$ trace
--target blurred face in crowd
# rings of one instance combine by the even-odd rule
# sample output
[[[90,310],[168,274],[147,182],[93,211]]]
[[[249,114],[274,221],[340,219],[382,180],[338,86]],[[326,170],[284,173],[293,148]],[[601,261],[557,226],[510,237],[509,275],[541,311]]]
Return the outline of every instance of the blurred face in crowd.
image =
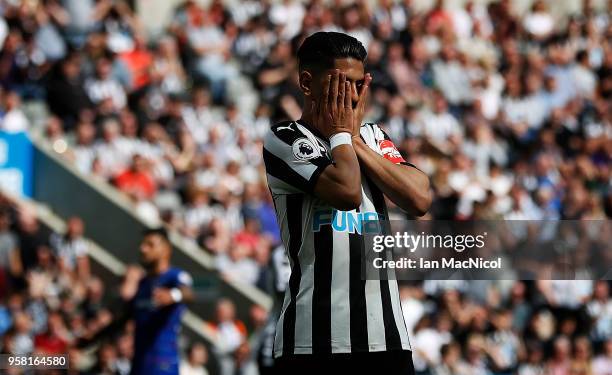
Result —
[[[202,107],[209,106],[211,102],[211,97],[210,92],[206,89],[202,88],[198,88],[193,91],[192,98],[192,100],[194,107]]]
[[[77,58],[70,58],[64,62],[62,66],[62,71],[65,77],[69,80],[75,79],[79,76],[80,70],[79,63]]]
[[[205,365],[207,361],[208,355],[206,348],[203,344],[197,342],[191,349],[189,355],[189,360],[192,365],[197,366],[201,366]]]
[[[112,363],[116,358],[116,351],[113,345],[109,344],[106,344],[101,347],[99,352],[98,355],[101,367],[104,368],[110,368]]]
[[[447,104],[445,98],[440,94],[439,94],[434,97],[434,111],[437,113],[445,113],[447,110]]]
[[[90,282],[89,282],[87,286],[88,290],[88,299],[96,301],[102,299],[104,295],[104,285],[102,281],[100,279],[96,278],[92,278]]]
[[[6,111],[11,110],[19,107],[21,103],[21,101],[20,96],[16,93],[11,91],[6,94],[5,101]]]
[[[10,221],[8,212],[4,211],[0,211],[0,231],[4,231],[8,229],[10,224]]]
[[[609,287],[607,281],[597,281],[595,285],[594,292],[594,294],[593,292],[595,298],[601,300],[606,300],[609,296]]]
[[[538,364],[542,362],[543,354],[542,350],[539,346],[534,348],[530,348],[528,351],[528,361],[535,364]]]
[[[140,259],[141,263],[145,268],[150,269],[155,268],[159,262],[169,260],[171,249],[170,244],[166,241],[162,235],[156,234],[149,234],[144,237],[140,246]]]
[[[612,356],[612,339],[610,339],[606,341],[604,345],[604,353],[609,356]]]
[[[126,110],[121,112],[120,114],[121,130],[123,135],[129,137],[137,137],[138,133],[138,124],[135,115],[131,112]]]
[[[571,345],[568,339],[564,337],[561,337],[556,340],[555,340],[553,348],[554,354],[555,359],[559,360],[563,360],[567,358],[568,357],[570,353]]]
[[[511,97],[519,97],[521,94],[521,86],[520,81],[516,81],[516,77],[510,75],[506,82],[508,93]]]
[[[351,29],[358,27],[360,22],[360,17],[359,12],[356,7],[350,7],[345,11],[343,20],[344,20],[345,27],[350,30]]]
[[[137,173],[143,173],[148,171],[148,164],[146,159],[141,156],[137,154],[133,156],[133,161],[132,168],[133,166],[133,171]]]
[[[450,344],[446,349],[446,351],[443,356],[443,362],[447,364],[452,365],[458,362],[460,358],[460,350],[458,346],[454,344]]]
[[[404,58],[404,50],[403,46],[399,43],[392,43],[388,48],[388,60],[391,62],[403,62]]]
[[[228,300],[222,300],[218,303],[216,311],[217,321],[220,323],[233,321],[235,318],[235,308],[232,302]]]
[[[509,310],[505,310],[496,314],[495,318],[494,319],[494,324],[497,328],[499,330],[509,330],[512,326],[512,314]]]
[[[19,216],[19,221],[18,221],[20,229],[24,232],[27,233],[35,233],[38,229],[38,221],[35,216],[28,212],[21,212]]]
[[[468,338],[466,350],[467,358],[471,361],[478,359],[481,355],[484,347],[484,338],[480,335],[474,334]]]
[[[540,90],[542,86],[542,82],[541,77],[539,74],[532,74],[528,75],[525,81],[525,86],[528,94],[532,94],[536,93]]]
[[[131,358],[131,357],[133,353],[133,342],[132,337],[126,334],[120,337],[117,344],[118,350],[119,355],[125,358]]]
[[[77,125],[76,130],[76,136],[77,144],[82,145],[89,145],[94,141],[95,137],[95,127],[89,122],[82,122]]]
[[[552,76],[546,76],[544,81],[545,87],[549,92],[555,92],[557,89],[557,83],[554,77]]]
[[[18,312],[14,314],[14,325],[16,332],[20,333],[24,333],[29,331],[31,327],[31,321],[29,317],[26,313],[22,312]]]
[[[96,72],[99,78],[101,79],[105,79],[109,77],[111,73],[111,66],[110,61],[104,58],[102,58],[97,62],[96,67]]]
[[[110,142],[117,138],[119,134],[119,125],[116,121],[112,120],[108,120],[104,123],[103,128],[103,135],[104,139],[106,142]]]
[[[368,49],[368,58],[369,64],[374,64],[378,63],[382,60],[384,51],[382,43],[378,41],[374,40],[369,44]]]
[[[292,52],[290,43],[286,41],[279,41],[279,42],[275,47],[273,51],[274,58],[281,62],[285,62],[290,59],[292,58]]]
[[[69,237],[74,238],[82,236],[84,232],[84,226],[83,222],[80,218],[76,217],[72,217],[68,222],[67,227],[67,232]]]
[[[229,254],[228,254],[230,258],[233,262],[237,262],[245,258],[249,255],[249,248],[247,248],[247,246],[236,244],[238,245],[232,246],[229,250]]]
[[[575,358],[579,360],[587,360],[590,358],[591,354],[591,349],[589,341],[587,338],[582,337],[575,340]]]

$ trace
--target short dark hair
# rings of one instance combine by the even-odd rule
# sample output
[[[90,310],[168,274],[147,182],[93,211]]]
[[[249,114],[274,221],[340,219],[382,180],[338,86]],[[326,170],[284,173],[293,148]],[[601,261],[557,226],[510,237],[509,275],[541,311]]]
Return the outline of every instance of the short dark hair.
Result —
[[[338,32],[316,32],[305,39],[297,51],[297,55],[300,71],[304,69],[312,69],[317,71],[332,68],[334,64],[334,60],[344,58],[353,58],[365,63],[367,55],[367,51],[361,42],[352,36]]]
[[[162,227],[157,227],[159,228],[148,228],[143,231],[143,237],[145,237],[151,235],[156,235],[160,236],[170,245],[170,241],[168,233],[166,229]]]

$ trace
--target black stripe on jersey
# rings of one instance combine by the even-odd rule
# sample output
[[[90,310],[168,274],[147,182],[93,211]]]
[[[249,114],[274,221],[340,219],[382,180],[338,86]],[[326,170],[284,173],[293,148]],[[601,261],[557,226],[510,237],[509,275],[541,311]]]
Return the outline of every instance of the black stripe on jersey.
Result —
[[[331,353],[331,317],[332,313],[331,302],[332,265],[333,259],[333,234],[331,225],[323,225],[319,231],[314,233],[314,243],[313,245],[315,253],[314,272],[314,284],[312,300],[312,348],[313,354],[317,354],[322,353],[327,354]]]
[[[290,301],[284,314],[283,327],[283,355],[294,355],[296,320],[296,301],[300,286],[301,276],[301,270],[298,255],[302,242],[301,229],[302,231],[302,212],[303,194],[292,194],[286,196],[287,221],[289,232],[289,249],[288,253],[293,265],[289,281]]]
[[[350,329],[351,351],[356,352],[369,351],[368,341],[367,320],[367,308],[365,290],[366,280],[362,277],[363,263],[366,258],[363,236],[357,233],[349,233],[349,290],[350,312]]]
[[[306,189],[307,192],[312,192],[317,179],[320,173],[318,168],[314,173],[309,182],[308,180],[307,180],[294,170],[283,160],[264,148],[263,151],[263,158],[267,173],[293,186],[298,189],[302,190]]]
[[[388,279],[387,270],[381,269],[380,280],[381,300],[383,312],[383,321],[385,330],[386,350],[402,349],[401,340],[394,316]],[[370,178],[366,177],[368,185],[370,189],[373,203],[382,223],[383,234],[390,235],[390,226],[388,221],[387,210],[383,194]],[[385,258],[387,259],[388,253],[385,253]]]
[[[321,171],[327,166],[331,164],[332,164],[332,160],[327,157],[323,155],[317,157],[316,158],[308,159],[308,162],[312,163],[318,167],[317,172]]]

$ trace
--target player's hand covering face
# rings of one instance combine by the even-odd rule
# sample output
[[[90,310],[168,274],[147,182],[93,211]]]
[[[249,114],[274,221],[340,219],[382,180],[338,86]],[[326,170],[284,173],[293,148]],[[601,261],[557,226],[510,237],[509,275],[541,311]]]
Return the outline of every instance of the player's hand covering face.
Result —
[[[353,112],[350,82],[347,81],[346,74],[337,69],[332,74],[328,74],[325,80],[321,96],[312,100],[313,108],[312,108],[314,127],[322,134],[328,138],[334,134],[345,132],[352,133],[353,129]]]

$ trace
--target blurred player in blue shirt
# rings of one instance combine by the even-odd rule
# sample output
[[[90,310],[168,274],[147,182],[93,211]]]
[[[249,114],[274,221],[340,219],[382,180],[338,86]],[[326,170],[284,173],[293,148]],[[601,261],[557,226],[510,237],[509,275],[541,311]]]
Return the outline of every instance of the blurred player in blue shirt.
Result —
[[[128,297],[127,307],[122,316],[85,343],[89,343],[109,334],[123,327],[127,319],[133,319],[135,324],[134,343],[134,354],[131,370],[131,375],[179,375],[178,335],[180,331],[181,317],[186,307],[185,303],[191,301],[193,297],[191,276],[186,272],[170,265],[172,247],[164,229],[152,229],[145,232],[140,248],[140,261],[146,272],[144,276],[135,279],[126,274],[126,285],[122,289],[133,291],[123,294],[124,298]]]
[[[192,279],[188,273],[170,265],[170,260],[172,249],[165,230],[151,230],[146,232],[140,247],[141,263],[146,268],[146,275],[139,282],[137,291],[131,302],[132,316],[135,322],[134,355],[131,374],[178,374],[179,364],[178,344],[177,340],[180,329],[181,317],[186,307],[184,303],[192,299]]]

